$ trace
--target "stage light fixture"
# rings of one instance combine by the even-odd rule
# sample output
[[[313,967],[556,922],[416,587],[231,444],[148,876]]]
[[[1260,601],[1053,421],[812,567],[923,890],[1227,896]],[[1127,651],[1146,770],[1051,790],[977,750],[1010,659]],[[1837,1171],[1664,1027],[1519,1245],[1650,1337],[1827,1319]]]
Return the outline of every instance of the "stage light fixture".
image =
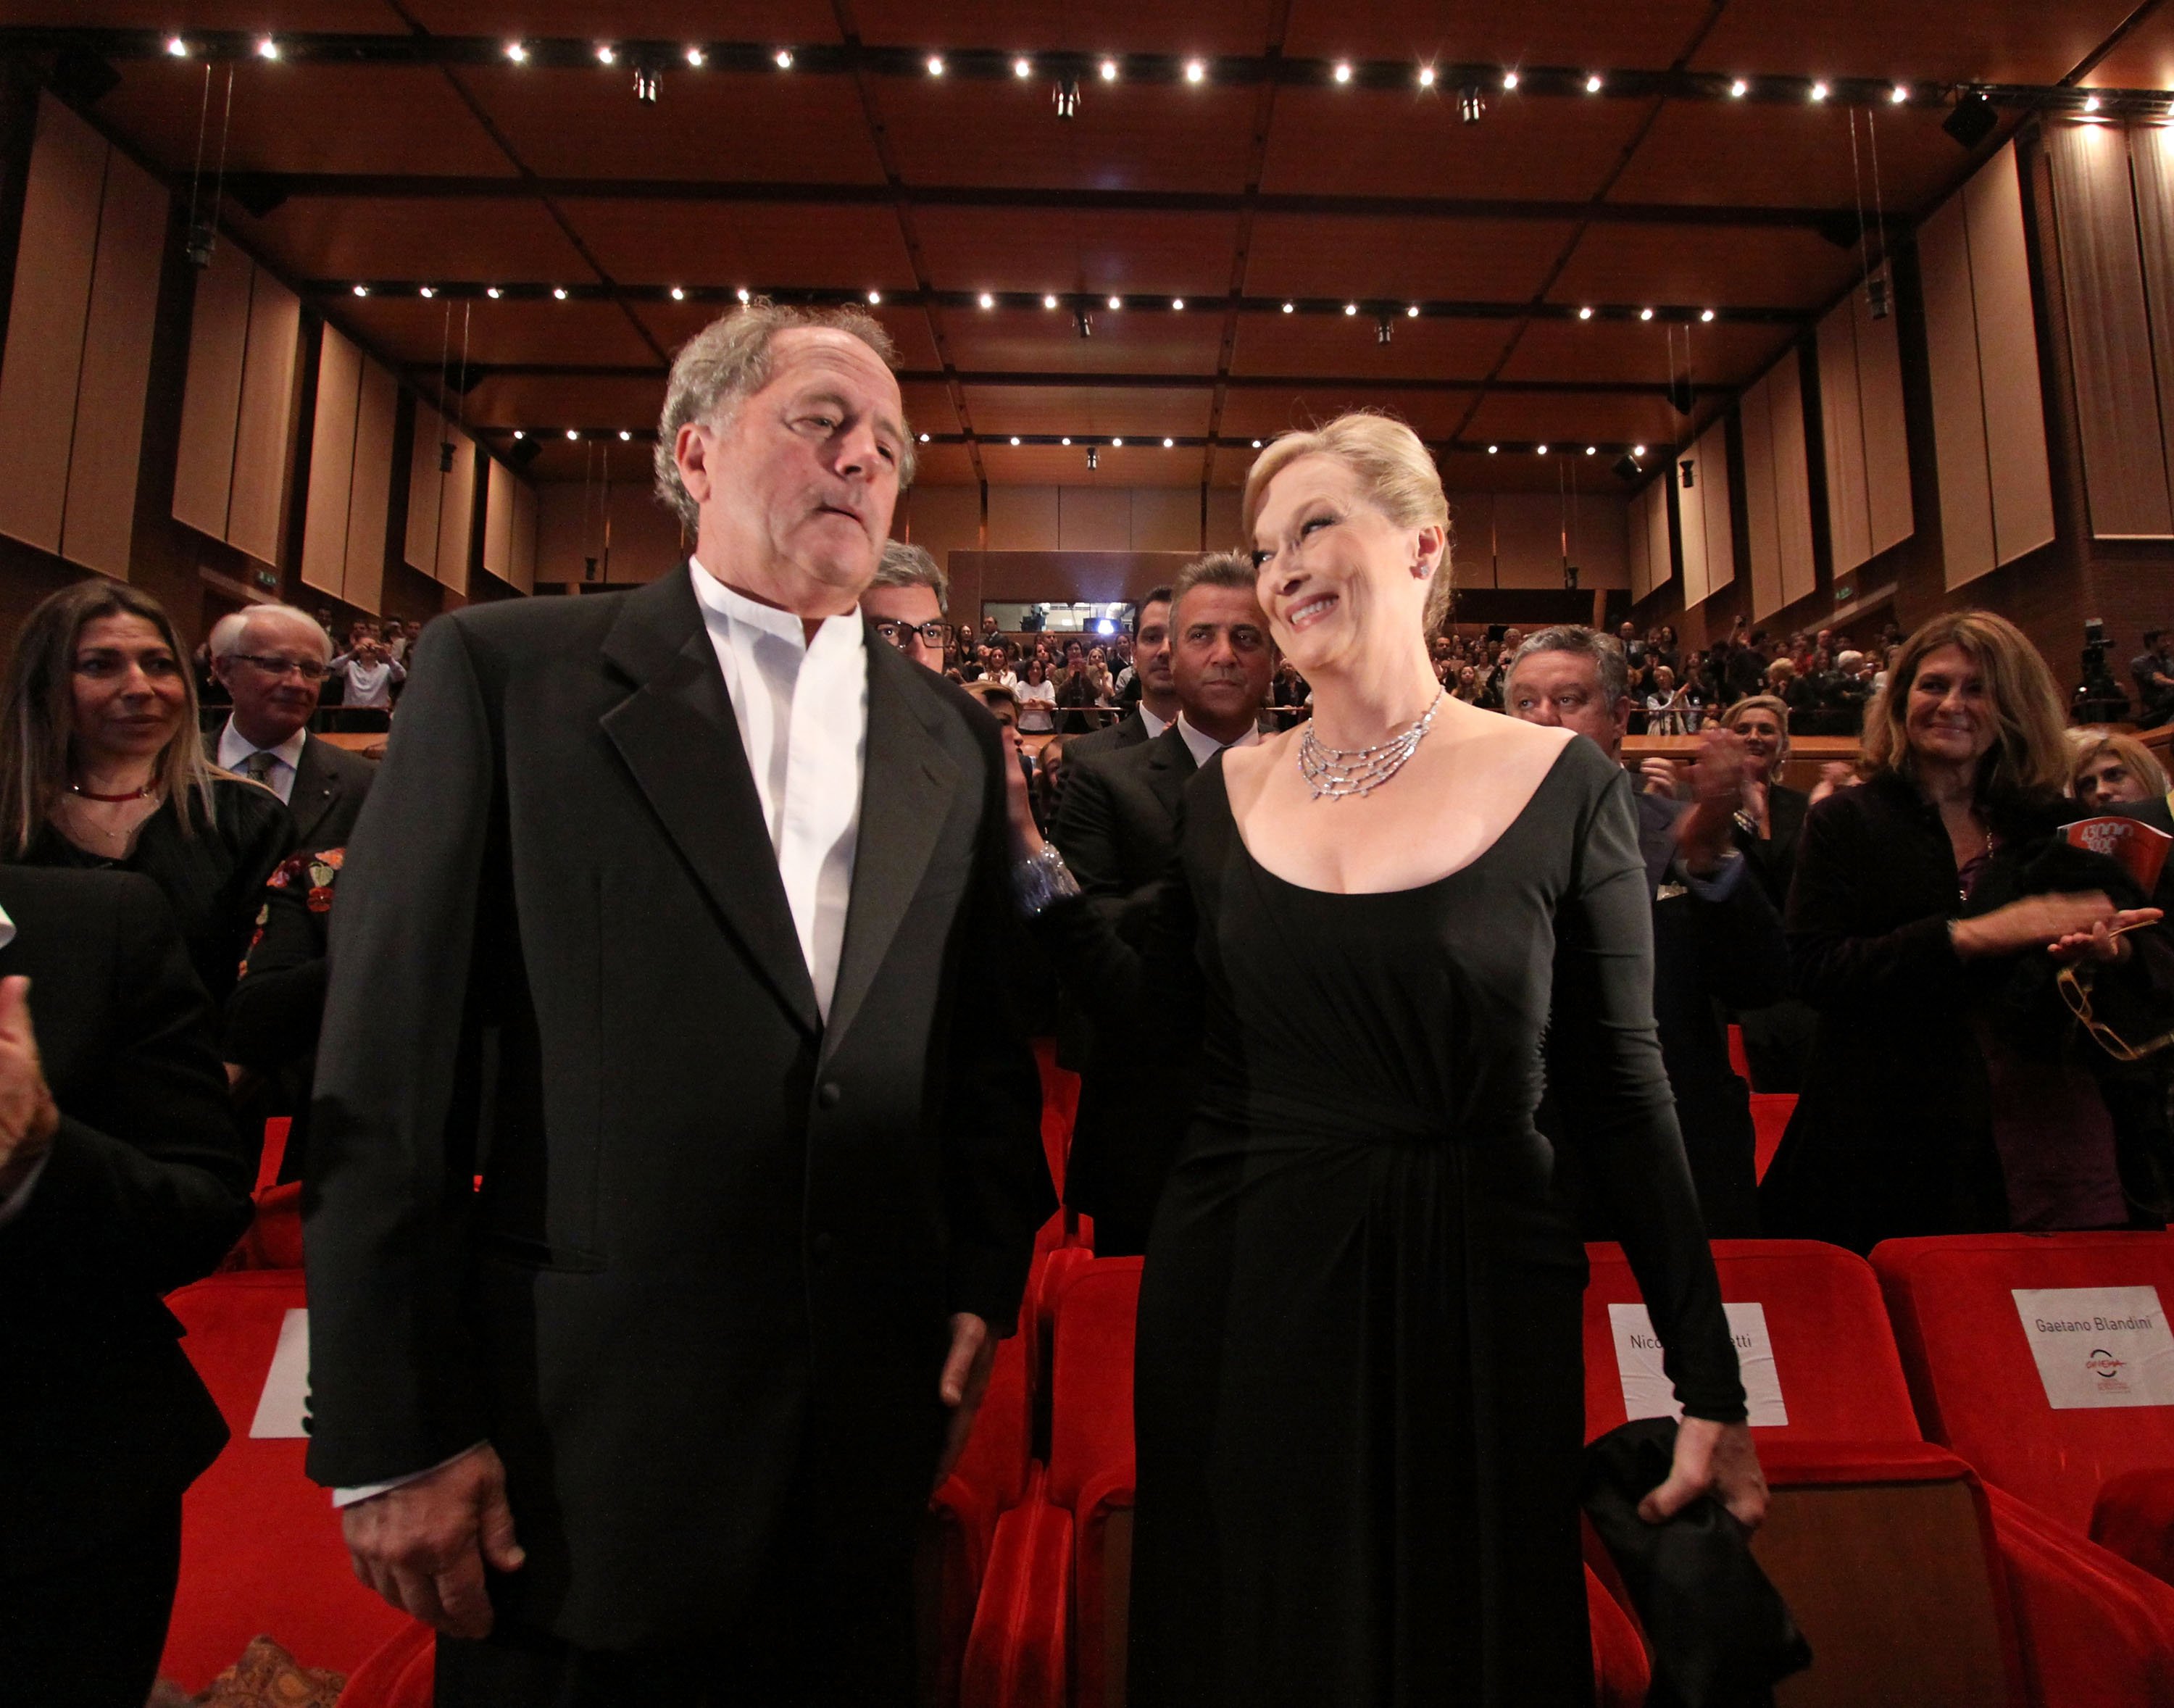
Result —
[[[1175,443],[1174,438],[1165,437],[1163,442],[1164,448],[1174,448]]]
[[[1543,457],[1548,454],[1549,448],[1547,445],[1544,443],[1535,446],[1535,454]]]
[[[1701,322],[1711,323],[1716,319],[1716,311],[1709,308],[1703,311],[1700,316]]]
[[[1417,75],[1418,86],[1423,89],[1431,89],[1436,82],[1436,73],[1434,67],[1430,65],[1420,67]]]
[[[661,90],[661,73],[652,67],[637,67],[635,73],[634,92],[639,105],[657,105]]]
[[[1464,87],[1460,92],[1458,106],[1459,115],[1463,122],[1468,124],[1477,123],[1483,118],[1485,110],[1484,94],[1477,84],[1470,84]]]
[[[1980,91],[1967,89],[1959,97],[1955,106],[1943,123],[1942,129],[1966,150],[1974,149],[1984,142],[1998,124],[1998,111]]]
[[[1646,456],[1647,447],[1641,444],[1634,446],[1631,455],[1636,457],[1641,458]]]
[[[919,442],[925,444],[930,442],[930,435],[927,432],[924,431],[918,435]]]
[[[1824,81],[1814,81],[1809,91],[1809,99],[1814,102],[1823,102],[1827,99],[1831,92],[1830,86]]]
[[[1639,317],[1641,322],[1651,322],[1654,316],[1654,311],[1649,307],[1641,310]]]
[[[1387,345],[1393,341],[1393,322],[1389,316],[1384,314],[1377,316],[1376,326],[1376,344]]]
[[[1086,448],[1085,458],[1087,469],[1091,472],[1096,469],[1098,463],[1098,455],[1096,447],[1090,446]]]
[[[1017,435],[1012,435],[1009,440],[1009,444],[1015,448],[1019,446],[1021,442],[1020,438]]]
[[[358,283],[352,287],[353,295],[359,298],[366,297],[370,295],[370,287],[365,284]]]
[[[434,287],[428,285],[419,287],[419,294],[422,298],[427,300],[433,299],[436,294]]]
[[[1079,84],[1074,79],[1065,78],[1057,84],[1054,92],[1054,100],[1057,114],[1060,120],[1069,120],[1076,116],[1081,99]]]
[[[932,55],[926,60],[926,68],[928,75],[933,78],[939,78],[944,75],[946,68],[944,61],[941,56]]]
[[[1263,441],[1257,438],[1252,441],[1252,448],[1257,450],[1263,448]]]
[[[684,56],[686,62],[690,68],[699,69],[703,68],[706,63],[706,56],[701,47],[691,46],[685,49]]]
[[[1890,89],[1890,99],[1891,103],[1896,105],[1905,104],[1910,99],[1910,90],[1908,85],[1898,83]]]
[[[500,287],[494,285],[486,288],[485,295],[489,300],[500,300],[503,294]]]
[[[1333,72],[1334,81],[1339,84],[1348,84],[1353,78],[1353,68],[1349,61],[1337,62]]]
[[[513,439],[517,441],[523,441],[526,436],[524,430],[516,430],[512,435]]]
[[[1598,446],[1588,445],[1585,450],[1585,454],[1589,457],[1597,454]]]
[[[1582,306],[1578,311],[1578,318],[1582,321],[1588,321],[1593,318],[1594,311],[1591,306]]]
[[[1195,59],[1187,62],[1184,73],[1186,80],[1189,83],[1197,85],[1203,83],[1206,76],[1206,67],[1203,62]]]
[[[736,292],[737,300],[744,305],[750,304],[753,294],[748,287],[740,287]]]
[[[1119,73],[1119,68],[1116,61],[1111,59],[1106,59],[1101,62],[1099,68],[1101,79],[1106,82],[1113,82],[1117,80]]]
[[[506,57],[516,65],[525,64],[529,57],[528,50],[522,42],[516,41],[507,44],[504,50]]]
[[[1603,78],[1600,73],[1593,73],[1588,75],[1585,84],[1586,91],[1589,94],[1598,94],[1603,86]]]
[[[281,51],[279,43],[272,37],[261,38],[257,43],[256,51],[257,56],[268,61],[277,61],[280,57]]]
[[[1173,311],[1182,312],[1185,308],[1185,300],[1182,298],[1173,298],[1171,306]]]
[[[598,45],[595,51],[596,57],[600,63],[608,67],[616,64],[617,56],[614,48],[608,44]]]
[[[672,300],[676,301],[683,301],[686,299],[684,289],[675,285],[670,289],[669,295]]]
[[[620,430],[618,436],[622,442],[630,442],[632,436],[630,430]]]
[[[780,70],[791,69],[794,62],[794,57],[791,50],[780,48],[773,56],[773,62]]]
[[[1357,303],[1354,302],[1345,304],[1344,312],[1348,316],[1355,316],[1359,311]]]
[[[183,39],[177,35],[168,39],[165,45],[165,51],[174,57],[187,57],[189,51],[188,46]]]
[[[1054,310],[1059,306],[1058,298],[1053,293],[1044,295],[1043,301],[1043,305],[1046,310]]]
[[[576,430],[566,430],[565,437],[570,441],[578,441],[580,435]]]
[[[1019,57],[1014,61],[1012,69],[1016,78],[1025,80],[1031,78],[1033,68],[1031,61],[1025,57]]]
[[[1121,297],[1113,295],[1107,298],[1106,305],[1111,311],[1115,311],[1121,310],[1123,305]]]
[[[1499,446],[1491,443],[1486,446],[1486,454],[1491,456],[1498,454]]]
[[[1120,436],[1113,436],[1111,442],[1113,448],[1122,447],[1124,442],[1123,439]]]
[[[991,310],[995,306],[995,300],[992,294],[987,292],[982,292],[977,299],[979,307],[985,311]]]
[[[1502,78],[1502,88],[1506,91],[1513,91],[1519,86],[1519,74],[1514,70],[1508,70],[1504,73]]]
[[[2085,97],[2082,110],[2088,114],[2096,113],[2100,109],[2101,103],[2098,96],[2095,95]]]
[[[1408,318],[1419,318],[1420,312],[1419,305],[1414,304],[1407,306],[1406,314]]]
[[[872,289],[866,293],[867,302],[871,305],[879,305],[883,300],[880,291]]]
[[[1742,99],[1748,94],[1749,85],[1744,78],[1736,78],[1730,84],[1728,93],[1732,98]]]
[[[1069,447],[1073,442],[1070,435],[1064,435],[1060,440],[1061,446]]]
[[[1093,336],[1094,323],[1091,313],[1084,306],[1075,310],[1074,317],[1075,330],[1079,337],[1083,339],[1090,338]]]
[[[1288,315],[1295,312],[1295,303],[1287,300],[1282,305],[1281,311],[1284,314]]]
[[[567,300],[568,293],[565,288],[554,288],[552,294],[555,300],[563,301]]]

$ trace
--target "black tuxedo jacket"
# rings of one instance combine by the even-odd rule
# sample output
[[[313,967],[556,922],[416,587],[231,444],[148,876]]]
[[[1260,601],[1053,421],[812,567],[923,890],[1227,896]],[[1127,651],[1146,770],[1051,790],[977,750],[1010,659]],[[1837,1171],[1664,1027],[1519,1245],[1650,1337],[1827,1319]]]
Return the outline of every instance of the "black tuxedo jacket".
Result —
[[[375,762],[313,735],[307,736],[297,764],[288,805],[295,824],[295,848],[315,851],[343,846],[350,836],[378,769]]]
[[[0,976],[30,975],[32,1022],[61,1123],[44,1170],[19,1214],[0,1228],[0,1576],[10,1575],[63,1543],[78,1547],[104,1525],[141,1522],[175,1500],[217,1454],[228,1432],[179,1343],[181,1329],[160,1295],[211,1273],[247,1224],[256,1154],[236,1130],[213,1038],[214,1015],[160,889],[142,875],[0,866],[0,900],[17,933],[0,952]]]
[[[1117,752],[1144,745],[1151,740],[1136,704],[1122,718],[1101,728],[1082,734],[1066,738],[1064,749],[1067,765],[1076,765],[1084,758],[1100,759]]]
[[[1183,789],[1198,767],[1175,722],[1160,737],[1136,745],[1107,749],[1091,764],[1070,770],[1053,837],[1090,905],[1136,949],[1144,942],[1159,881],[1166,877],[1176,854]],[[1073,1208],[1097,1218],[1097,1249],[1120,1254],[1143,1240],[1170,1163],[1166,1123],[1151,1120],[1138,1103],[1149,1078],[1124,1051],[1090,1039],[1066,1174],[1065,1198]],[[1064,954],[1061,943],[1046,943],[1053,955]]]
[[[331,985],[317,1073],[305,1208],[312,1323],[313,1476],[328,1485],[367,1484],[425,1469],[487,1438],[504,1457],[526,1568],[492,1585],[500,1613],[587,1648],[697,1641],[730,1627],[789,1510],[840,1580],[909,1556],[945,1423],[936,1388],[953,1311],[975,1311],[1008,1332],[1051,1196],[1038,1134],[1038,1077],[1004,997],[1008,846],[999,732],[968,696],[869,635],[865,781],[843,954],[828,1024],[819,1016],[726,688],[684,565],[632,593],[470,607],[430,625],[419,642],[385,764],[351,843],[332,916]]]

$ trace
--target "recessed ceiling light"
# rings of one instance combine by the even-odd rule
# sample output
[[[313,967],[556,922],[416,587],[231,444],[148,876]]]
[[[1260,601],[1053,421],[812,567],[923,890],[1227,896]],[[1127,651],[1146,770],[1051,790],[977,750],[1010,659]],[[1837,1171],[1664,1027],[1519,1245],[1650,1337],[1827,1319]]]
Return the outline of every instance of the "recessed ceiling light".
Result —
[[[1406,312],[1408,317],[1414,318],[1419,317],[1420,311],[1420,307],[1416,305],[1412,305],[1408,306]]]
[[[1809,93],[1809,98],[1815,102],[1823,101],[1827,99],[1831,91],[1828,84],[1824,80],[1813,83]]]
[[[1897,84],[1890,89],[1890,99],[1891,103],[1898,105],[1906,103],[1910,96],[1910,89],[1906,84]]]
[[[1185,305],[1185,300],[1182,297],[1172,299],[1171,308],[1173,311],[1183,311]]]
[[[1073,443],[1071,438],[1068,435],[1061,439],[1061,446],[1068,446]]]
[[[525,440],[525,430],[516,429],[511,436],[516,441]]]
[[[927,432],[924,431],[918,435],[919,441],[925,444],[930,442],[930,435]]]
[[[941,56],[931,55],[926,62],[926,68],[928,74],[932,77],[942,77],[945,71],[945,63]]]
[[[751,301],[752,292],[746,287],[740,287],[736,293],[738,300],[744,305]]]
[[[1046,310],[1053,310],[1058,307],[1059,304],[1057,297],[1052,294],[1046,294],[1043,299],[1043,305]]]
[[[1603,86],[1603,78],[1598,73],[1589,74],[1584,87],[1588,94],[1598,94]]]
[[[1633,446],[1633,457],[1641,457],[1646,455],[1647,447],[1642,444]]]
[[[866,293],[867,302],[871,305],[880,305],[882,300],[881,292],[872,289]]]
[[[1358,305],[1355,303],[1346,303],[1344,311],[1347,316],[1355,316],[1358,312]]]
[[[370,287],[365,284],[358,283],[353,286],[353,294],[358,297],[367,297],[370,294]]]
[[[1585,450],[1585,455],[1591,456],[1597,454],[1597,446],[1588,445]]]
[[[790,49],[781,49],[776,51],[773,57],[774,63],[781,69],[790,69],[794,63],[794,57]]]
[[[190,49],[183,39],[178,36],[169,37],[165,46],[166,52],[172,57],[187,57]]]
[[[1578,311],[1578,318],[1582,321],[1588,321],[1593,316],[1594,310],[1589,306],[1582,306]]]
[[[1295,312],[1295,303],[1287,300],[1283,304],[1281,311],[1285,314],[1290,314]]]
[[[1012,435],[1009,440],[1009,444],[1015,447],[1020,446],[1021,441],[1018,435]]]
[[[1190,84],[1198,84],[1203,82],[1206,75],[1206,67],[1202,61],[1196,59],[1187,62],[1185,69],[1186,80]]]
[[[1728,93],[1733,98],[1741,99],[1748,94],[1749,85],[1745,79],[1737,78],[1730,84]]]
[[[554,288],[553,293],[554,300],[563,301],[567,300],[568,293],[565,288]]]
[[[596,57],[599,62],[606,66],[616,64],[617,56],[614,48],[608,44],[601,44],[595,50]]]
[[[1108,297],[1106,300],[1106,306],[1113,311],[1121,310],[1122,306],[1122,301],[1119,296],[1114,295]]]
[[[578,441],[579,435],[577,430],[566,430],[565,437],[568,441]]]
[[[979,306],[984,310],[992,309],[995,305],[995,300],[992,294],[983,291],[978,297]]]
[[[632,435],[630,431],[627,430],[620,430],[618,436],[622,442],[630,442]]]
[[[1654,311],[1650,307],[1641,310],[1640,316],[1641,322],[1650,322],[1654,316]]]
[[[1420,67],[1417,74],[1418,85],[1423,89],[1431,88],[1435,84],[1436,74],[1434,66],[1429,65]]]
[[[1549,446],[1544,443],[1538,445],[1535,448],[1535,454],[1542,456],[1548,454]]]
[[[419,288],[419,295],[426,300],[434,298],[436,291],[433,286],[425,285]]]
[[[684,58],[689,66],[695,68],[700,68],[706,64],[706,56],[701,47],[690,46],[684,51]]]
[[[1349,62],[1338,62],[1335,66],[1333,71],[1334,80],[1340,84],[1351,82],[1354,69]]]
[[[1118,77],[1118,67],[1116,62],[1111,59],[1106,59],[1101,62],[1099,68],[1101,76],[1105,82],[1114,82]]]
[[[1263,441],[1257,438],[1252,441],[1252,448],[1257,449],[1263,448]]]
[[[1499,446],[1495,444],[1489,444],[1486,448],[1487,454],[1495,455],[1498,453]]]
[[[267,60],[278,60],[280,57],[280,46],[275,40],[268,36],[260,39],[257,44],[256,50],[258,56]]]
[[[486,288],[485,296],[492,300],[499,300],[502,295],[500,288],[494,285]]]
[[[1111,442],[1112,447],[1122,447],[1123,441],[1122,436],[1112,438]]]
[[[1032,74],[1033,68],[1031,61],[1025,57],[1019,57],[1014,61],[1012,68],[1015,78],[1023,80],[1030,78]]]
[[[522,42],[516,41],[507,44],[504,50],[506,59],[516,64],[525,64],[529,57],[528,51]]]
[[[1711,323],[1716,319],[1716,311],[1710,308],[1703,311],[1701,316],[1701,319],[1702,322]]]
[[[670,289],[669,294],[672,300],[675,301],[683,301],[686,299],[684,289],[675,285]]]
[[[1502,86],[1505,90],[1514,90],[1519,86],[1519,74],[1514,70],[1508,70],[1504,73],[1502,78]]]

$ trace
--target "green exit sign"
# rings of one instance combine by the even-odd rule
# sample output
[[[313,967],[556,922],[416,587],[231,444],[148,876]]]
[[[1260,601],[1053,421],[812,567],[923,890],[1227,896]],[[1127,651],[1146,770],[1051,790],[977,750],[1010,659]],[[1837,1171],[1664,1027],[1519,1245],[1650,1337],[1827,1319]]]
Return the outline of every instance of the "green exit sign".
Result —
[[[252,566],[251,579],[258,587],[266,591],[277,592],[280,581],[276,572],[271,569],[261,566]]]

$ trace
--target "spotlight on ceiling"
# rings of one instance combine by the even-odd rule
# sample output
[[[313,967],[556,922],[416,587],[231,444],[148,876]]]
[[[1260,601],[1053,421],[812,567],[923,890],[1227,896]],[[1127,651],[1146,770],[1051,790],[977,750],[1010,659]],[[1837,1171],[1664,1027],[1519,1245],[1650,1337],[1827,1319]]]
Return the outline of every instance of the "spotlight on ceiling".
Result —
[[[1031,77],[1033,70],[1032,62],[1029,59],[1022,57],[1014,60],[1013,63],[1013,71],[1016,79],[1025,80]]]
[[[1716,311],[1712,309],[1709,308],[1703,311],[1700,316],[1701,322],[1711,323],[1716,319]]]
[[[1344,305],[1344,313],[1348,316],[1355,316],[1359,311],[1358,305],[1355,302]]]
[[[946,68],[944,61],[941,56],[931,55],[925,62],[927,73],[933,78],[940,78],[944,75]]]
[[[1960,146],[1971,151],[1983,143],[1998,124],[1998,111],[1981,92],[1968,89],[1960,96],[1941,127]]]
[[[281,50],[276,40],[268,36],[259,40],[256,45],[256,51],[257,56],[268,61],[277,61],[280,57]]]
[[[773,62],[780,70],[792,69],[794,61],[794,56],[789,49],[780,48],[773,54]]]
[[[866,293],[866,300],[871,305],[880,305],[882,300],[881,293],[878,290],[872,289]]]
[[[1377,316],[1376,332],[1377,344],[1385,345],[1392,343],[1393,333],[1393,322],[1387,313]]]
[[[1593,317],[1594,311],[1590,305],[1581,307],[1578,311],[1578,318],[1582,321],[1589,321]]]
[[[1185,308],[1185,300],[1182,298],[1173,298],[1171,306],[1173,311],[1182,312]]]
[[[594,52],[598,62],[608,67],[616,64],[617,56],[615,49],[608,44],[598,46]]]
[[[1739,78],[1732,81],[1728,91],[1731,97],[1736,99],[1742,99],[1748,94],[1749,86],[1748,81]]]
[[[1113,448],[1121,448],[1124,442],[1122,436],[1113,436],[1111,442]]]
[[[1408,318],[1418,318],[1420,314],[1420,309],[1417,304],[1408,305],[1406,314]]]
[[[1195,85],[1204,83],[1208,69],[1203,61],[1195,59],[1187,62],[1184,73],[1186,81]]]
[[[1891,88],[1890,94],[1890,100],[1892,104],[1900,105],[1906,103],[1909,100],[1911,92],[1907,84],[1897,84]]]
[[[1486,454],[1492,456],[1499,453],[1499,446],[1491,443],[1486,446]]]
[[[1079,83],[1073,78],[1064,78],[1057,85],[1054,94],[1056,112],[1060,120],[1070,120],[1077,116],[1081,98]]]
[[[1333,73],[1334,81],[1339,84],[1348,84],[1353,78],[1353,68],[1349,61],[1337,62]]]
[[[620,430],[618,435],[621,442],[630,442],[633,436],[630,430]]]
[[[570,441],[577,441],[580,436],[577,430],[566,430],[565,436]]]
[[[1076,334],[1082,339],[1091,338],[1094,330],[1094,324],[1092,314],[1084,305],[1074,311],[1074,322]]]
[[[1418,87],[1425,89],[1432,88],[1436,79],[1436,73],[1434,67],[1429,65],[1420,67],[1417,74]]]
[[[1598,94],[1603,87],[1604,79],[1600,73],[1590,73],[1585,82],[1586,93]]]
[[[1641,322],[1651,322],[1654,317],[1654,311],[1651,307],[1641,309],[1639,317]]]
[[[1590,457],[1597,454],[1598,446],[1588,445],[1585,449],[1585,455]]]
[[[1058,298],[1054,294],[1046,294],[1043,299],[1043,305],[1046,310],[1054,310],[1059,306]]]
[[[1165,437],[1163,442],[1164,448],[1174,448],[1175,443],[1174,438]]]
[[[168,39],[165,45],[165,51],[170,55],[176,57],[187,57],[189,51],[188,46],[183,39],[177,35]]]
[[[1647,454],[1647,446],[1641,444],[1634,446],[1631,455],[1639,458],[1643,458]]]
[[[1122,298],[1113,295],[1107,298],[1106,305],[1111,311],[1115,311],[1121,310],[1123,305]]]
[[[1086,448],[1085,458],[1087,468],[1091,472],[1096,469],[1098,463],[1098,454],[1096,447],[1090,446]]]
[[[924,431],[918,435],[919,442],[925,444],[930,442],[930,435],[927,432]]]
[[[1478,123],[1486,112],[1484,97],[1478,84],[1468,84],[1459,92],[1458,110],[1461,120],[1467,124]]]
[[[979,295],[977,300],[979,307],[984,311],[992,310],[995,305],[995,299],[992,294],[988,292],[983,292]]]
[[[1287,300],[1282,305],[1281,311],[1284,314],[1288,315],[1295,312],[1295,303]]]
[[[1812,85],[1809,93],[1810,100],[1815,103],[1825,101],[1831,93],[1830,86],[1824,81],[1815,81]]]
[[[1061,446],[1068,447],[1071,446],[1073,441],[1069,435],[1063,435],[1060,441]]]
[[[506,57],[509,61],[517,65],[526,63],[529,57],[527,47],[521,41],[508,42],[504,50]]]
[[[1099,69],[1101,78],[1106,82],[1115,82],[1119,75],[1119,67],[1114,59],[1105,59],[1101,63]]]
[[[677,302],[685,300],[685,292],[684,287],[675,286],[670,288],[669,294],[672,300]]]
[[[565,301],[568,297],[568,292],[564,287],[554,288],[552,294],[555,300]]]
[[[486,288],[485,294],[488,298],[494,300],[500,299],[503,292],[500,287],[494,285]]]
[[[435,287],[429,285],[419,286],[419,296],[425,300],[433,299],[436,294]]]
[[[1263,441],[1257,438],[1252,441],[1252,448],[1257,450],[1263,448]]]
[[[367,297],[370,294],[370,287],[365,284],[358,283],[353,286],[353,295],[358,297]]]
[[[634,80],[634,93],[638,103],[652,105],[657,104],[661,90],[661,73],[652,67],[636,68]]]
[[[1012,446],[1016,447],[1019,446],[1021,442],[1020,438],[1017,435],[1010,435],[1009,443]]]
[[[1619,458],[1613,467],[1614,473],[1625,482],[1632,482],[1640,478],[1643,472],[1641,465],[1634,455],[1627,453]]]
[[[2083,105],[2083,111],[2087,114],[2096,114],[2101,108],[2101,100],[2096,94],[2087,96]]]
[[[739,287],[736,292],[737,300],[744,305],[751,302],[752,294],[748,287]]]
[[[685,49],[684,57],[686,62],[690,68],[699,69],[703,68],[706,62],[706,52],[699,46],[690,46]]]
[[[1546,444],[1543,443],[1535,446],[1535,454],[1544,457],[1549,454],[1549,447]]]
[[[1502,88],[1506,91],[1513,91],[1519,86],[1519,74],[1514,70],[1508,70],[1504,73],[1501,82]]]

